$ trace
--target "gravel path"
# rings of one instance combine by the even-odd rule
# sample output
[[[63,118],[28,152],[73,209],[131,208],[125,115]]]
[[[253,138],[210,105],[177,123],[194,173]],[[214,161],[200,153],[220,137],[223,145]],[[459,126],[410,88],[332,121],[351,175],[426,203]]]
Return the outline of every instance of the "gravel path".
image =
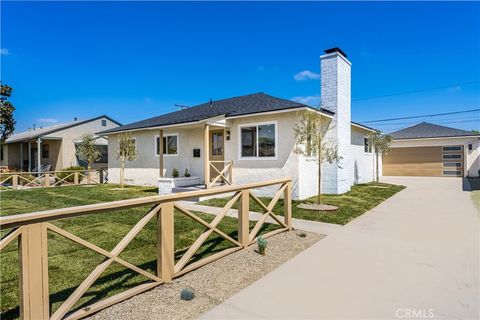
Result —
[[[277,235],[268,239],[267,254],[263,257],[256,252],[258,246],[252,245],[248,249],[239,251],[208,264],[179,278],[168,284],[164,284],[152,290],[136,296],[128,300],[103,310],[87,319],[140,319],[144,320],[151,319],[194,319],[254,282],[315,243],[324,237],[320,234],[298,231],[298,230]],[[186,287],[194,289],[195,297],[192,301],[184,301],[180,299],[180,291]],[[299,237],[302,232],[307,237]]]

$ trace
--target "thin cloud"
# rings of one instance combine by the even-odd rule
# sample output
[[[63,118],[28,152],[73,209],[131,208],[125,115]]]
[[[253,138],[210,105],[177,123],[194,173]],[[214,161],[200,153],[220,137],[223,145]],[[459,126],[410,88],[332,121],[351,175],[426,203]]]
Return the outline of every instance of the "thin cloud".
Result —
[[[53,118],[41,118],[37,120],[39,123],[52,124],[58,123],[58,120]]]
[[[312,96],[298,96],[291,99],[292,100],[309,106],[313,106],[315,107],[319,106],[320,102],[320,96],[318,95],[314,95]]]
[[[293,76],[296,81],[312,80],[316,80],[320,79],[320,74],[316,73],[313,72],[308,70],[304,70],[304,71],[299,72]]]
[[[0,51],[0,55],[3,56],[9,55],[9,50],[5,48],[1,48]]]

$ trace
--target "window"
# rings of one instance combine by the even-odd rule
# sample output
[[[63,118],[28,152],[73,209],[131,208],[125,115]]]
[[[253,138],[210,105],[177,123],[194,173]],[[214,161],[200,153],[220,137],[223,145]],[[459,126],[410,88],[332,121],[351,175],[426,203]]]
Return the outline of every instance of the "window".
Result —
[[[462,175],[462,171],[460,170],[444,170],[443,173],[443,175],[448,176],[460,176]]]
[[[367,153],[372,153],[372,149],[371,145],[370,145],[367,137],[365,137],[364,140],[364,152]]]
[[[163,136],[163,154],[166,155],[178,155],[178,134],[169,134]],[[155,155],[158,156],[159,154],[159,136],[155,136]]]
[[[462,155],[460,154],[444,154],[442,155],[444,160],[447,159],[461,159],[462,157]]]
[[[443,151],[460,151],[462,150],[462,146],[444,146],[443,149]]]
[[[101,126],[105,126],[103,127],[107,126],[107,120],[103,119],[101,121]]]
[[[212,132],[212,142],[211,140],[212,146],[212,155],[215,156],[222,156],[223,154],[223,132]]]
[[[443,167],[462,167],[462,163],[460,162],[444,162],[443,165]]]
[[[47,144],[42,144],[41,148],[41,152],[42,158],[46,159],[49,158],[49,145]]]
[[[240,145],[240,158],[275,158],[277,155],[277,141],[276,123],[261,123],[263,124],[251,125],[246,125],[239,127]]]
[[[99,160],[95,161],[95,163],[108,163],[108,146],[106,145],[96,145],[97,149],[101,152],[101,155]]]

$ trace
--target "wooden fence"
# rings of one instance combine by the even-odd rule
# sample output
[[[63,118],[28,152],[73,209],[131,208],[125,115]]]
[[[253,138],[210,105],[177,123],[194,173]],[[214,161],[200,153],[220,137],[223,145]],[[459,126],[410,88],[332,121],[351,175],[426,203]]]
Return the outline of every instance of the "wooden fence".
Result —
[[[94,184],[105,183],[105,170],[84,170],[80,171],[76,170],[74,171],[59,171],[37,172],[18,172],[0,173],[0,190],[16,190],[22,187],[53,187],[63,185]]]
[[[214,186],[217,182],[222,181],[226,184],[231,185],[233,184],[233,161],[209,161],[210,169],[210,173],[216,172],[215,179],[214,177],[207,186],[207,188],[210,188]],[[224,165],[221,171],[217,167],[218,164]]]
[[[258,233],[269,216],[278,223],[280,228],[261,235],[265,238],[291,229],[291,178],[285,178],[262,182],[233,186],[229,186],[182,193],[125,200],[9,216],[0,217],[0,229],[12,228],[0,241],[0,251],[13,241],[18,239],[20,267],[20,313],[22,319],[78,319],[93,313],[152,288],[204,265],[255,243]],[[105,258],[85,279],[51,316],[49,308],[49,294],[47,236],[48,231],[55,233],[94,251]],[[151,206],[150,210],[141,218],[112,250],[108,251],[52,224],[55,220],[94,214],[106,214],[110,211],[141,207],[146,205]],[[113,262],[117,262],[127,268],[147,277],[150,281],[75,311],[70,311],[75,304]],[[156,255],[157,261],[156,274],[150,273],[123,259],[119,255],[143,228],[155,217],[157,221],[156,237],[157,247]],[[207,228],[196,240],[176,263],[174,245],[174,209]],[[222,194],[233,194],[222,210],[211,222],[207,222],[182,206],[178,201],[204,196]],[[234,244],[235,246],[190,263],[192,257],[213,232]],[[238,202],[238,239],[234,239],[217,228],[219,224],[236,202]],[[249,226],[249,202],[252,198],[264,211],[262,216],[250,231]],[[253,188],[272,187],[280,186],[267,206],[253,192]],[[284,201],[283,220],[272,212],[275,205],[283,195]]]

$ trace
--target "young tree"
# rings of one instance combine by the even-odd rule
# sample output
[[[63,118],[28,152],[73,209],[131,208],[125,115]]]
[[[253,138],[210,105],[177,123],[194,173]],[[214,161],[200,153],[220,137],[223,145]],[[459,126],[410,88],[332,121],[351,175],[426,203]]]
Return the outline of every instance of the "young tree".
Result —
[[[92,167],[93,163],[101,158],[101,153],[95,144],[95,139],[93,134],[87,133],[81,136],[81,141],[77,148],[76,152],[79,157],[87,162],[87,168],[89,171]]]
[[[372,149],[375,154],[376,177],[376,183],[380,182],[379,181],[379,154],[387,154],[390,149],[390,145],[392,141],[392,137],[389,135],[384,135],[379,131],[375,131],[369,133],[367,137],[368,144]]]
[[[122,189],[124,186],[124,181],[125,161],[132,161],[136,159],[137,154],[135,146],[135,141],[128,132],[120,134],[119,140],[119,144],[117,154],[117,159],[121,162],[120,179],[120,184]]]
[[[321,202],[322,184],[322,164],[324,163],[337,164],[343,158],[338,155],[338,151],[336,146],[332,146],[330,142],[325,137],[328,130],[328,123],[319,113],[312,111],[305,111],[300,113],[300,119],[296,124],[294,128],[295,140],[296,140],[295,145],[294,152],[304,156],[311,160],[316,162],[318,166],[318,182],[317,203],[320,209]]]
[[[13,115],[15,108],[7,99],[11,96],[12,88],[7,85],[1,84],[0,95],[0,144],[3,144],[8,137],[13,133],[15,126],[15,121]]]

